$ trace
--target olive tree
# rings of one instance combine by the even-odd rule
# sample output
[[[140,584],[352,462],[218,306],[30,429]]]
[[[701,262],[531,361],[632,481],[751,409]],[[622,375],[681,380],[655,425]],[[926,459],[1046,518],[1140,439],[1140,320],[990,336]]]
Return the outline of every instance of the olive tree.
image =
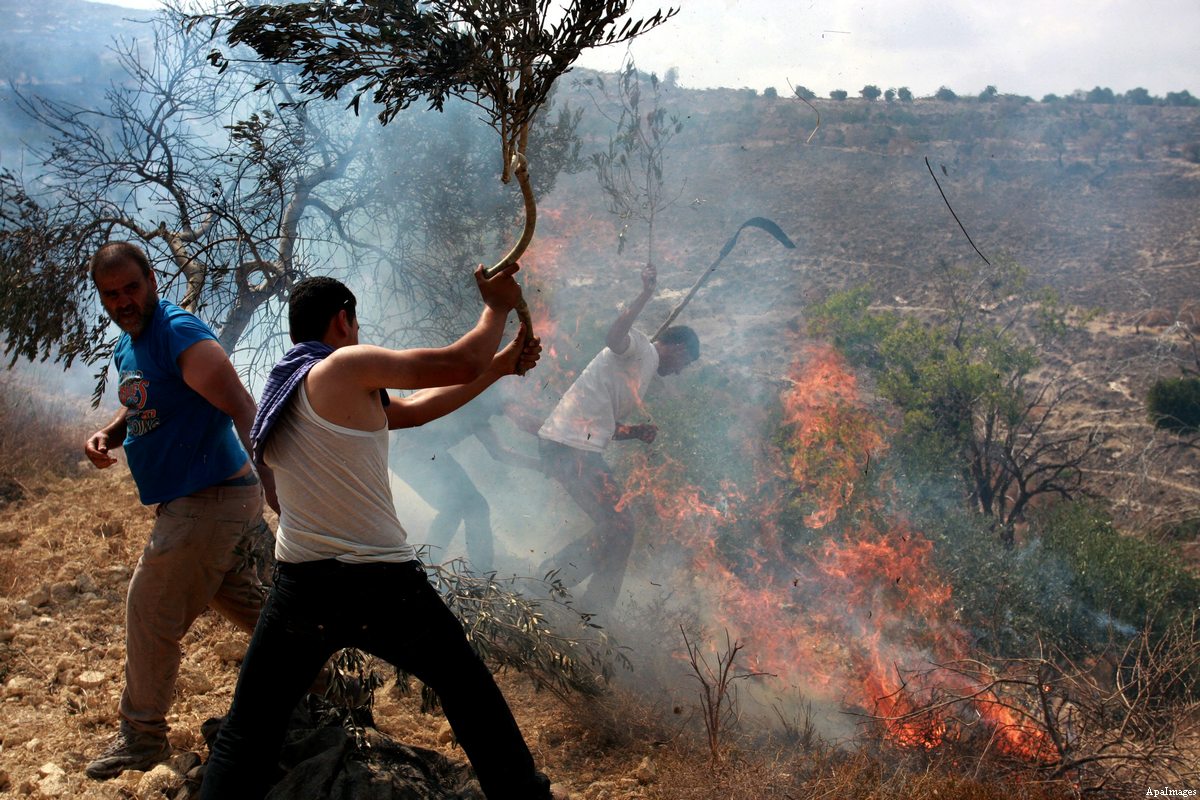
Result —
[[[670,190],[664,180],[664,163],[671,141],[683,130],[683,123],[677,116],[668,113],[663,101],[663,85],[654,74],[646,75],[639,72],[632,58],[628,57],[611,88],[600,76],[583,80],[585,86],[594,87],[616,112],[612,114],[597,101],[597,107],[616,128],[616,134],[610,139],[607,149],[592,154],[591,159],[609,211],[618,226],[618,252],[622,252],[627,244],[630,224],[637,222],[645,226],[646,260],[648,266],[654,263],[655,222],[659,214],[675,201],[682,189]]]
[[[0,181],[0,298],[0,320],[8,354],[63,362],[104,360],[112,343],[95,304],[84,264],[98,245],[110,239],[130,239],[147,248],[164,294],[211,323],[225,349],[234,350],[265,305],[284,296],[292,281],[317,262],[328,258],[330,240],[350,248],[361,261],[381,256],[370,207],[379,201],[366,177],[362,156],[372,127],[294,100],[283,81],[272,81],[272,92],[254,93],[253,88],[272,78],[261,70],[239,69],[218,80],[205,60],[205,40],[181,28],[181,13],[170,9],[153,20],[149,42],[119,41],[114,50],[127,79],[111,87],[96,107],[82,107],[22,94],[17,103],[48,135],[29,149],[37,170],[26,176],[7,172]]]
[[[830,338],[854,363],[872,370],[880,393],[904,415],[900,436],[911,480],[918,482],[951,478],[968,507],[995,520],[1005,541],[1010,541],[1013,524],[1023,519],[1030,502],[1041,494],[1070,498],[1083,490],[1083,468],[1096,448],[1097,431],[1057,425],[1067,404],[1086,387],[1068,374],[1038,375],[1042,355],[1052,351],[1066,330],[1065,313],[1052,294],[1027,288],[1025,271],[1006,259],[982,270],[943,264],[935,280],[935,305],[918,317],[870,308],[870,290],[860,289],[835,295],[811,313],[813,332]]]
[[[311,273],[334,273],[372,287],[371,297],[379,303],[377,338],[395,344],[441,344],[458,329],[473,300],[463,265],[477,260],[512,216],[506,196],[487,176],[490,152],[474,128],[471,107],[457,100],[447,106],[446,119],[406,113],[385,129],[345,114],[337,104],[297,96],[290,72],[248,58],[234,62],[220,76],[207,60],[212,41],[176,10],[167,10],[151,24],[148,42],[120,41],[114,47],[125,77],[91,107],[74,106],[27,95],[18,102],[47,135],[31,147],[29,174],[0,171],[0,326],[9,358],[104,362],[113,340],[96,304],[84,264],[100,242],[130,238],[147,248],[164,294],[208,321],[228,350],[244,347],[251,362],[271,359],[278,348],[257,349],[282,334],[281,308],[291,283]],[[564,108],[552,116],[548,102],[529,132],[544,161],[535,185],[547,192],[559,171],[578,165],[577,113]]]
[[[572,0],[560,5],[544,0],[434,0],[422,3],[379,0],[347,0],[343,3],[307,2],[272,5],[253,5],[234,0],[225,14],[213,18],[214,31],[224,20],[232,23],[226,38],[231,45],[248,44],[264,61],[301,67],[301,91],[329,99],[348,94],[350,107],[357,111],[368,94],[379,107],[378,119],[386,124],[401,110],[422,99],[439,111],[452,96],[476,106],[501,139],[501,181],[516,177],[522,193],[526,219],[520,239],[490,272],[516,260],[532,239],[536,223],[536,205],[528,170],[529,129],[537,112],[547,102],[555,81],[571,67],[585,48],[625,43],[668,20],[677,10],[659,11],[647,19],[627,19],[631,0]],[[516,309],[530,335],[533,325],[524,301]],[[224,52],[214,51],[210,59],[224,69],[232,62]]]

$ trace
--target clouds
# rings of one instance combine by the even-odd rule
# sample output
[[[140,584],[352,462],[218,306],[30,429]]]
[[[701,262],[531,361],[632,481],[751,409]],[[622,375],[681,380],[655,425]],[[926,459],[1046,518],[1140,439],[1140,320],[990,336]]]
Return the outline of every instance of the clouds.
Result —
[[[1186,88],[1200,95],[1200,3],[1195,0],[1010,0],[1004,3],[977,0],[895,0],[888,2],[857,0],[637,0],[633,15],[646,16],[673,3],[681,7],[677,17],[633,43],[632,51],[640,68],[665,73],[669,67],[679,67],[681,84],[694,88],[718,86],[763,88],[803,84],[823,95],[838,87],[855,94],[863,85],[907,86],[917,95],[929,95],[945,84],[962,94],[973,94],[992,84],[1003,92],[1041,97],[1048,93],[1062,94],[1099,85],[1121,92],[1140,86],[1159,96]],[[602,48],[584,53],[579,65],[612,71],[619,67],[625,53],[620,48]],[[157,0],[111,0],[121,5],[143,8],[159,4]]]
[[[110,5],[116,5],[127,8],[150,10],[157,9],[163,6],[161,0],[88,0],[88,2],[103,2]]]
[[[1195,91],[1200,68],[1200,2],[1175,0],[1013,0],[1006,4],[941,0],[896,0],[887,4],[833,0],[682,0],[678,17],[634,43],[631,49],[640,67],[661,72],[678,66],[682,84],[693,87],[717,86],[786,87],[788,79],[824,94],[838,87],[854,92],[869,82],[885,87],[907,85],[918,95],[930,95],[943,84],[963,94],[973,94],[992,84],[1003,91],[1041,97],[1101,85],[1122,92],[1140,85],[1159,95],[1186,88]],[[585,53],[581,65],[614,70],[623,54],[610,48]],[[662,4],[640,0],[634,14],[649,15]]]

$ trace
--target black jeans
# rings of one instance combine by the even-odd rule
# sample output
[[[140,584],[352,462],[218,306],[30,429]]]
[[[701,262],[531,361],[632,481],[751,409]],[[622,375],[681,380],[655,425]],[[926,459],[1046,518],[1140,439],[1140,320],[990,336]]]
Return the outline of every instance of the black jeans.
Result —
[[[240,672],[230,713],[215,743],[204,776],[202,799],[260,798],[269,790],[291,711],[332,653],[353,646],[378,656],[420,679],[437,693],[446,716],[489,800],[525,800],[549,797],[548,782],[536,769],[521,733],[489,670],[472,650],[459,623],[435,591],[419,562],[359,564],[327,560],[297,564],[279,563],[275,583],[253,635]]]

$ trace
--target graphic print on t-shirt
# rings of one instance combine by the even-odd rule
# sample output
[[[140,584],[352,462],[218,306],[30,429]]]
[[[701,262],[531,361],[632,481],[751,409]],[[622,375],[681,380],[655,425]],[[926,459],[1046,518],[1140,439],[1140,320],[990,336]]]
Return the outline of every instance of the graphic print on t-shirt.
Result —
[[[149,397],[149,382],[140,370],[121,372],[118,390],[119,401],[127,408],[126,420],[128,436],[137,438],[157,428],[160,422],[155,409],[146,407]]]

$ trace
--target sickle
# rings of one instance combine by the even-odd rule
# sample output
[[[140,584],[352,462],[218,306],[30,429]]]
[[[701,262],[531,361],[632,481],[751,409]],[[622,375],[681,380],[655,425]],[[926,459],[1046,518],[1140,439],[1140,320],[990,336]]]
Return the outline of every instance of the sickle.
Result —
[[[753,217],[742,224],[726,242],[715,261],[711,265],[698,279],[686,295],[669,315],[650,340],[656,341],[670,325],[697,292],[713,273],[719,265],[735,246],[742,230],[748,227],[756,227],[769,233],[784,246],[789,249],[795,249],[795,245],[777,224],[771,220],[763,217]]]

